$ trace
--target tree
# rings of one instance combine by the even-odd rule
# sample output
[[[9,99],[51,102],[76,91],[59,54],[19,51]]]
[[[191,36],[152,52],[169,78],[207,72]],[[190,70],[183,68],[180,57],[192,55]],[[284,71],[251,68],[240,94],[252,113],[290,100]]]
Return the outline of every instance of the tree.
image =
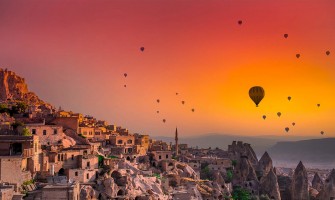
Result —
[[[237,189],[234,189],[232,196],[233,199],[236,200],[250,200],[250,195],[248,191],[239,187],[235,188]]]
[[[30,129],[24,128],[22,131],[22,135],[25,136],[32,136],[32,135],[29,130]]]
[[[236,167],[237,163],[237,161],[236,160],[232,160],[232,166]]]
[[[232,181],[233,177],[233,172],[230,170],[228,170],[227,173],[227,180],[225,180],[229,183]]]

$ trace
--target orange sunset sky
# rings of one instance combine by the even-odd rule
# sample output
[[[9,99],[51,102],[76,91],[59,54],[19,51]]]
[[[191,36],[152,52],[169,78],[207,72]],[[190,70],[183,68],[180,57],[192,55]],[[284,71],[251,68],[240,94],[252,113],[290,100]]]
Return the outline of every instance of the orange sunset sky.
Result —
[[[58,107],[90,115],[127,128],[131,131],[156,135],[173,136],[176,125],[182,136],[200,135],[210,133],[220,133],[242,135],[275,135],[285,137],[289,135],[300,136],[335,137],[335,0],[283,0],[277,1],[259,0],[93,0],[70,1],[66,0],[39,1],[35,0],[1,0],[0,5],[0,66],[11,70],[24,77],[30,89],[46,101]],[[256,85],[262,86],[265,91],[265,97],[257,109],[248,96],[249,88]],[[283,113],[279,119],[276,114],[279,111]],[[139,50],[141,46],[145,47],[144,53]],[[290,131],[286,134],[285,127],[290,127]],[[286,39],[282,36],[286,33],[290,36]],[[295,58],[297,53],[301,54],[300,59]],[[237,24],[238,20],[243,20],[242,25]],[[288,101],[287,96],[292,96],[292,101]],[[324,131],[325,135],[321,136],[319,131]],[[267,119],[263,120],[262,115],[267,115]],[[326,55],[325,51],[331,51],[330,55]],[[293,128],[291,122],[297,123]],[[183,99],[186,105],[180,104]],[[129,74],[125,79],[124,73]]]

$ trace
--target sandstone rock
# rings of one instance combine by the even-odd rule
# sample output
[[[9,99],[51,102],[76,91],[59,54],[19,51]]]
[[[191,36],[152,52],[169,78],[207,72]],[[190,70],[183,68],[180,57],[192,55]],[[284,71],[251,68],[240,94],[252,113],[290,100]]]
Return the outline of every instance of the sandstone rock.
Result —
[[[323,184],[322,180],[317,172],[316,172],[312,181],[312,187],[318,191],[320,191],[322,189],[323,185]]]
[[[326,200],[334,198],[335,200],[335,169],[333,169],[330,174],[325,181],[322,189],[317,196],[317,199],[320,200]]]
[[[272,160],[268,153],[266,151],[261,158],[258,163],[258,170],[262,171],[261,172],[262,176],[266,176],[269,171],[273,168]]]
[[[306,169],[301,161],[300,161],[294,172],[294,173],[292,181],[292,200],[309,200],[309,194],[308,181],[308,177]]]
[[[86,185],[82,187],[80,191],[80,199],[92,200],[96,200],[97,198],[97,196],[96,191],[90,186]]]
[[[271,168],[267,174],[267,175],[262,178],[261,181],[260,186],[262,195],[263,194],[267,194],[271,199],[280,200],[281,200],[280,191],[277,179],[277,177],[272,168]]]

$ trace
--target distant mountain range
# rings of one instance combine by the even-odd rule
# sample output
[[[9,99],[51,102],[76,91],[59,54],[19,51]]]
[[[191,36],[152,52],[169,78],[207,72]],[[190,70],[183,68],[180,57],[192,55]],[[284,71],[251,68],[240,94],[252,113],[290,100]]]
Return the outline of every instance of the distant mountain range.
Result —
[[[307,167],[331,168],[335,168],[335,138],[328,138],[318,139],[311,137],[306,137],[292,136],[288,137],[272,136],[239,136],[223,134],[209,134],[205,135],[192,137],[185,137],[179,138],[179,143],[186,143],[190,146],[202,148],[206,148],[210,147],[214,148],[218,147],[226,150],[233,141],[242,141],[250,144],[259,158],[266,151],[268,151],[276,166],[289,167],[295,167],[301,159]],[[161,136],[152,137],[157,140],[162,140],[169,143],[170,142],[174,143],[174,138]]]
[[[302,161],[306,166],[318,168],[335,168],[335,138],[325,138],[321,139],[314,139],[298,141],[284,142],[279,142],[269,149],[268,152],[274,161],[277,166],[281,165],[282,166],[292,167],[292,165],[296,165],[297,161]]]

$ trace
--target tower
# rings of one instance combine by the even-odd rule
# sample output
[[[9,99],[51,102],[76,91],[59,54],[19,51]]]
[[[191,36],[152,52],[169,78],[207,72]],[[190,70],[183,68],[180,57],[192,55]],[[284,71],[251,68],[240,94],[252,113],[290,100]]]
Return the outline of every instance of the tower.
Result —
[[[178,138],[178,131],[176,126],[175,137],[175,154],[177,157],[179,153]]]

